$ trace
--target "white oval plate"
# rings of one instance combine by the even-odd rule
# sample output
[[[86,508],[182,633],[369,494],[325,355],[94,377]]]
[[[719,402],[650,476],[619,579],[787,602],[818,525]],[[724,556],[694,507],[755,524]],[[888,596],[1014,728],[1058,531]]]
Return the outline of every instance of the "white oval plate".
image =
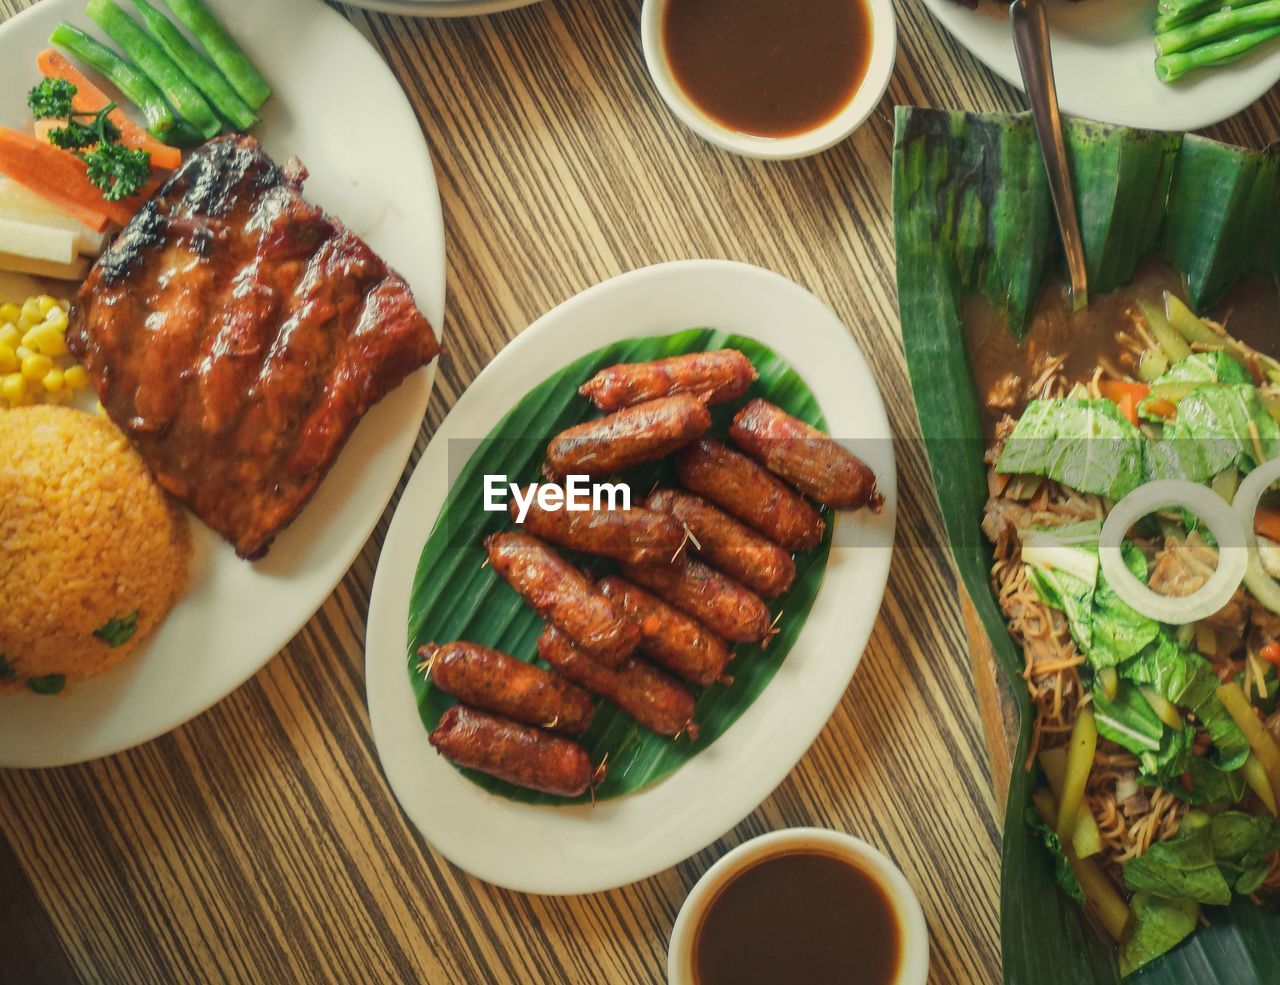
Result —
[[[384,771],[403,808],[428,841],[453,863],[485,881],[515,890],[544,894],[574,894],[606,890],[650,876],[682,860],[722,835],[762,802],[804,754],[843,697],[876,620],[890,564],[896,503],[894,461],[889,426],[875,381],[846,326],[812,294],[775,273],[738,263],[703,260],[668,263],[621,275],[570,299],[539,319],[506,347],[463,394],[419,461],[391,525],[376,573],[368,622],[366,677],[372,731]],[[446,497],[451,469],[449,443],[483,438],[529,389],[576,358],[616,341],[706,325],[757,339],[786,359],[814,393],[833,435],[846,440],[874,468],[887,501],[882,514],[841,514],[824,580],[802,633],[774,679],[740,719],[714,744],[674,773],[640,792],[591,806],[526,805],[495,797],[469,781],[430,748],[406,670],[409,596],[420,553]]]
[[[239,561],[232,548],[193,518],[194,552],[191,587],[145,648],[103,678],[76,684],[60,699],[20,695],[0,698],[0,767],[31,767],[67,764],[111,754],[158,736],[199,714],[245,681],[286,644],[328,597],[368,538],[395,489],[416,440],[435,374],[433,366],[414,375],[366,415],[311,502],[259,563]],[[369,44],[340,15],[315,0],[273,0],[263,3],[208,0],[276,90],[255,133],[277,161],[296,154],[310,170],[305,196],[338,216],[406,277],[437,333],[444,306],[444,242],[442,216],[431,162],[415,116],[395,79]],[[83,0],[46,0],[0,26],[0,122],[19,128],[30,124],[24,93],[40,79],[34,61],[56,23],[64,18],[103,38],[102,32],[82,15]]]
[[[1198,71],[1171,85],[1158,81],[1154,68],[1154,0],[1046,0],[1058,95],[1063,112],[1076,116],[1140,128],[1178,131],[1200,129],[1230,117],[1250,105],[1280,81],[1280,44],[1273,41],[1233,65]],[[957,40],[990,68],[1019,89],[1023,89],[1007,16],[1007,4],[983,0],[975,11],[951,0],[924,0],[929,9]]]
[[[440,17],[461,17],[491,14],[531,5],[540,0],[344,0],[348,5],[403,16]]]

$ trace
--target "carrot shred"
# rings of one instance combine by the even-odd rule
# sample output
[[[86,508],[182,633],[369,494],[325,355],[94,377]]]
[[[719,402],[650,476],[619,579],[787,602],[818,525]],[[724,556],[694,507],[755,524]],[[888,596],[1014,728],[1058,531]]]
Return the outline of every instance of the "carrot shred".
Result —
[[[88,79],[79,69],[56,50],[46,49],[37,56],[37,66],[45,77],[63,79],[76,86],[77,92],[72,102],[76,111],[94,113],[114,100]],[[169,146],[154,138],[117,107],[107,117],[121,132],[120,143],[129,148],[145,150],[150,154],[153,169],[172,170],[181,164],[181,152],[179,148]],[[56,121],[37,121],[37,136],[45,141],[48,130],[62,125]]]
[[[1145,384],[1126,381],[1103,380],[1098,382],[1098,389],[1102,396],[1115,402],[1124,416],[1135,426],[1139,423],[1137,410],[1139,402],[1148,394],[1150,388]]]
[[[1280,642],[1271,641],[1265,644],[1259,649],[1259,656],[1263,659],[1274,665],[1280,666]]]
[[[1280,509],[1260,505],[1256,508],[1254,519],[1254,529],[1256,533],[1266,537],[1270,540],[1280,542]]]
[[[1163,417],[1171,419],[1176,415],[1177,408],[1175,404],[1166,398],[1154,398],[1147,406],[1147,410],[1151,413]]]

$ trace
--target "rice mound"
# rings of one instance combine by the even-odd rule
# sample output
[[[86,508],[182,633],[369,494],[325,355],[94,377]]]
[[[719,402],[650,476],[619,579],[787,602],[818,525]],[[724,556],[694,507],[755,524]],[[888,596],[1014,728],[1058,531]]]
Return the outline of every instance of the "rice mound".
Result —
[[[132,654],[161,622],[187,586],[191,541],[186,516],[169,501],[122,433],[105,418],[55,404],[0,410],[0,658],[0,687],[21,688],[28,679],[60,675],[70,682],[103,674]],[[136,626],[130,636],[127,623],[136,611]]]

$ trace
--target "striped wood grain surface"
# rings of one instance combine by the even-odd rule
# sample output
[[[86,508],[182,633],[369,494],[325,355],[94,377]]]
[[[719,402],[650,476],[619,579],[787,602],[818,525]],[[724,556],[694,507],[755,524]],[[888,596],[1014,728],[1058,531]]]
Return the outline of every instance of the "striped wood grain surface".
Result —
[[[823,824],[859,834],[895,858],[921,896],[932,938],[932,981],[949,985],[998,982],[998,823],[962,612],[921,450],[898,337],[889,197],[892,105],[910,103],[988,110],[1019,109],[1021,98],[953,43],[916,3],[898,3],[901,41],[895,78],[876,115],[850,141],[813,160],[772,164],[749,162],[713,150],[680,127],[661,105],[645,74],[638,33],[639,0],[557,0],[484,19],[433,22],[348,12],[387,59],[417,110],[438,170],[448,238],[447,350],[417,452],[469,382],[507,341],[547,308],[608,276],[655,261],[704,256],[735,258],[773,268],[813,290],[849,324],[880,382],[899,443],[900,535],[884,609],[855,682],[807,757],[759,809],[721,840],[675,868],[623,890],[576,899],[528,897],[490,888],[448,865],[408,825],[380,776],[364,704],[362,648],[369,591],[389,512],[339,588],[284,651],[238,692],[182,729],[129,753],[75,768],[0,772],[0,913],[6,918],[0,980],[105,982],[655,982],[662,979],[668,930],[689,886],[727,848],[757,833],[787,825]],[[1257,147],[1280,132],[1280,99],[1272,99],[1214,133]],[[27,0],[0,0],[0,19],[28,5]],[[10,878],[16,864],[31,886]]]

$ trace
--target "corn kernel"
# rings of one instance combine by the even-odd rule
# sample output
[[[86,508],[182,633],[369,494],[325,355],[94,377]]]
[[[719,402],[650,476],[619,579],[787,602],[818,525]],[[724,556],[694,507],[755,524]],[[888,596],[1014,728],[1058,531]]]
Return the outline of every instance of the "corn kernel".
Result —
[[[33,326],[43,320],[44,312],[41,311],[38,299],[34,297],[27,299],[22,306],[19,318],[19,326],[25,329]]]
[[[15,349],[20,343],[23,334],[14,322],[6,322],[0,325],[0,344],[4,344]]]
[[[65,331],[68,324],[67,312],[60,308],[55,308],[46,314],[43,324],[46,327],[50,327],[58,331]]]
[[[0,304],[0,323],[9,322],[9,323],[16,322],[20,316],[21,310],[18,305],[11,303]]]
[[[42,295],[37,298],[37,304],[42,314],[46,315],[58,306],[58,301],[50,295]]]
[[[18,371],[20,367],[20,362],[17,357],[15,350],[10,346],[0,343],[0,375]]]
[[[57,394],[64,390],[64,371],[54,365],[45,375],[41,381],[46,392],[50,394]]]
[[[64,382],[67,387],[72,390],[78,390],[87,386],[89,382],[86,370],[81,366],[77,365],[73,365],[64,370]]]
[[[26,379],[37,382],[43,379],[53,367],[53,363],[50,358],[38,353],[32,353],[21,359],[21,373]]]
[[[13,372],[0,377],[0,396],[13,405],[17,405],[18,401],[26,394],[26,386],[24,378],[20,373]]]
[[[52,358],[60,357],[67,354],[68,350],[63,332],[56,327],[45,324],[33,330],[37,333],[35,349],[41,353]]]

